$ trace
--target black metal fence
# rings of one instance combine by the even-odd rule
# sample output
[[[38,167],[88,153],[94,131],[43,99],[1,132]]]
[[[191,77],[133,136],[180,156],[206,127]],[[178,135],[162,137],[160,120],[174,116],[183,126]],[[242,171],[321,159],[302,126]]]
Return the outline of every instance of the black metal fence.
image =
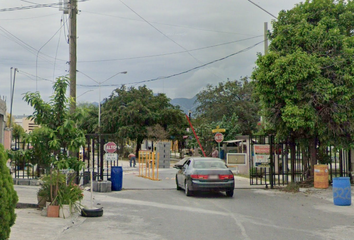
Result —
[[[83,150],[83,161],[85,162],[85,166],[83,174],[83,183],[85,184],[89,182],[90,176],[90,170],[94,171],[93,172],[93,180],[109,180],[111,176],[111,168],[114,166],[118,166],[118,158],[119,154],[123,154],[123,143],[113,134],[86,134],[86,145]],[[108,159],[104,159],[105,152],[104,147],[108,142],[112,142],[116,144],[117,148],[116,152],[113,154],[116,154],[116,160],[112,160],[112,158]]]
[[[12,149],[14,152],[16,157],[8,164],[9,170],[14,179],[15,178],[30,179],[34,179],[38,178],[40,171],[41,170],[37,169],[37,165],[33,163],[32,159],[29,159],[25,154],[25,149],[29,149],[30,148],[30,144],[17,138],[14,139],[14,144],[12,145]]]
[[[253,185],[268,185],[272,188],[275,186],[287,185],[291,182],[295,182],[298,183],[306,181],[310,175],[311,169],[309,151],[308,147],[296,142],[295,143],[287,142],[275,142],[274,136],[250,136],[249,143],[250,184]],[[332,182],[334,177],[349,177],[352,181],[351,150],[337,149],[332,146],[327,146],[325,152],[326,158],[329,171],[328,173],[330,182]],[[267,159],[258,159],[257,152],[257,146],[261,152],[262,150],[262,146],[269,150]]]

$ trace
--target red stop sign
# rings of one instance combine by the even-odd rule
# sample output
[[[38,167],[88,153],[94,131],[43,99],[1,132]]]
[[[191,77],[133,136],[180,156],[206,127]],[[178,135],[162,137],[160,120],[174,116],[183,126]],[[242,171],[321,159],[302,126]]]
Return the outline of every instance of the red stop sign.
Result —
[[[215,141],[219,143],[223,141],[224,137],[223,134],[218,132],[219,133],[216,133],[214,137]]]
[[[117,145],[113,142],[109,142],[105,144],[104,147],[105,152],[110,153],[114,153],[116,151],[117,147]]]

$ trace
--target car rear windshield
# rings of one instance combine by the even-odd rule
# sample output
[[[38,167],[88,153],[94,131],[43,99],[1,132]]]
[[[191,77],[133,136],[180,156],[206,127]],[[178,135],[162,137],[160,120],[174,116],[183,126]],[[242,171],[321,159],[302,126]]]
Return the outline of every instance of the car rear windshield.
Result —
[[[199,169],[214,168],[225,169],[227,168],[224,162],[220,161],[194,161],[193,166],[194,168]]]

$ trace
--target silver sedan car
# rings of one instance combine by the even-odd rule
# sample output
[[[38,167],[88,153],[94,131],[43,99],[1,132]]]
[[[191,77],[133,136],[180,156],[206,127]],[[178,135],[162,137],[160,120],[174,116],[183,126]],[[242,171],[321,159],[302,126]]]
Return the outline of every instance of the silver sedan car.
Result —
[[[232,172],[226,165],[224,161],[218,158],[194,157],[189,157],[184,159],[177,163],[174,167],[178,169],[176,176],[176,182],[177,190],[185,189],[185,196],[190,196],[193,192],[202,191],[225,191],[227,196],[232,197],[234,192],[235,183],[234,182],[234,176]]]

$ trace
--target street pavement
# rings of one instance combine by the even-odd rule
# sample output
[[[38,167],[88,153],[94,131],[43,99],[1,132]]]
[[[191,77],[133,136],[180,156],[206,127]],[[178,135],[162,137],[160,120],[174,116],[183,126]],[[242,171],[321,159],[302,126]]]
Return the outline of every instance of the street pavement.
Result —
[[[84,237],[85,233],[83,229],[80,233],[80,225],[87,219],[77,214],[65,219],[61,218],[50,218],[42,215],[42,211],[34,207],[37,203],[37,192],[40,186],[30,186],[16,185],[14,186],[19,198],[19,208],[16,209],[17,218],[15,224],[11,229],[11,233],[10,240],[33,239],[39,240],[43,239],[60,239],[60,234],[74,226],[78,236]],[[123,186],[122,191],[128,190],[169,189],[175,188],[174,177],[177,169],[160,169],[159,173],[160,181],[155,181],[144,178],[138,176],[139,174],[138,168],[130,168],[128,161],[121,161],[120,165],[123,167]],[[300,194],[305,194],[306,196],[320,198],[333,203],[333,198],[332,187],[325,189],[317,189],[313,188],[301,189]],[[250,186],[249,179],[243,177],[235,176],[235,189],[253,189],[258,188],[265,189],[265,186]],[[91,207],[91,192],[86,188],[84,192],[84,198],[81,205]],[[103,193],[94,192],[93,196],[98,195],[101,200],[111,195],[111,192]],[[100,225],[100,231],[114,231],[114,229],[106,228]],[[98,203],[93,200],[93,205],[99,207]],[[269,190],[266,191],[279,191],[279,189]]]

